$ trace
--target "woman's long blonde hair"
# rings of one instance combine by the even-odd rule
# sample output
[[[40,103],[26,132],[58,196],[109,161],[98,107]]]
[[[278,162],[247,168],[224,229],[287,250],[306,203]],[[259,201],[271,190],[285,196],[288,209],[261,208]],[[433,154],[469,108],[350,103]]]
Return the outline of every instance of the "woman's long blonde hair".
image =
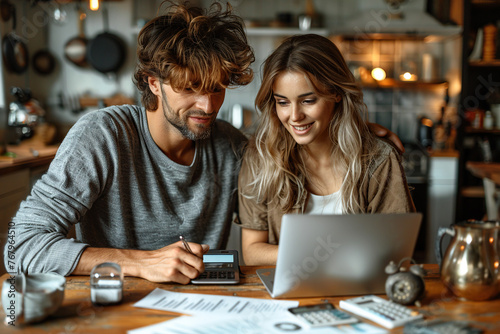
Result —
[[[266,60],[263,67],[262,83],[255,102],[261,114],[256,133],[248,145],[246,160],[253,178],[251,182],[241,190],[243,195],[271,205],[278,205],[285,214],[295,209],[303,209],[307,199],[308,170],[305,163],[305,150],[294,139],[281,123],[276,112],[276,103],[273,93],[273,85],[277,76],[285,71],[289,71],[304,74],[318,95],[324,98],[333,99],[337,96],[341,96],[341,101],[335,104],[335,109],[330,124],[329,133],[332,143],[331,157],[336,175],[343,175],[341,193],[345,214],[363,211],[354,195],[356,189],[367,181],[367,168],[373,155],[374,139],[364,120],[367,110],[362,93],[339,50],[332,41],[319,35],[307,34],[287,38]]]

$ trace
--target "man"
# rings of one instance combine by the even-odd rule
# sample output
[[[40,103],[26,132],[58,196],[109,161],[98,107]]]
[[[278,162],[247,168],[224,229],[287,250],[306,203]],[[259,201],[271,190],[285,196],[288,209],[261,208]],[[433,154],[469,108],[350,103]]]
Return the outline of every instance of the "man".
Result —
[[[246,39],[242,20],[216,3],[206,14],[200,9],[177,5],[170,8],[169,15],[154,18],[139,32],[137,53],[138,63],[134,76],[135,82],[142,95],[143,108],[135,106],[115,106],[96,111],[81,118],[68,133],[48,171],[34,186],[31,194],[22,204],[13,221],[15,229],[15,265],[8,261],[8,251],[4,252],[5,264],[8,272],[57,272],[64,275],[88,275],[94,266],[103,262],[114,262],[120,265],[125,275],[141,277],[156,282],[170,281],[186,284],[204,270],[202,255],[210,248],[224,248],[237,202],[237,177],[241,152],[246,137],[228,123],[215,119],[229,86],[247,85],[253,79],[250,65],[255,59]],[[191,241],[189,245],[194,254],[189,253],[178,240],[180,235]],[[67,238],[68,231],[76,224],[77,240]]]

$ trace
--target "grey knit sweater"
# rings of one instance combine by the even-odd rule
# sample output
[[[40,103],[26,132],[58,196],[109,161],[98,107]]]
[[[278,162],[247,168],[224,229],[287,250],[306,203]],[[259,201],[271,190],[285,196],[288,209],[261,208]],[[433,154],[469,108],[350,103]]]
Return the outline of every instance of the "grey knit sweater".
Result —
[[[196,153],[191,166],[180,165],[170,160],[155,144],[148,130],[145,110],[139,107],[126,105],[107,108],[86,114],[74,125],[61,145],[48,171],[34,186],[30,195],[21,205],[13,221],[15,225],[15,259],[18,269],[7,266],[7,249],[4,253],[6,268],[10,272],[20,269],[26,273],[53,271],[68,276],[73,270],[86,246],[149,250],[158,249],[179,240],[179,235],[184,235],[188,241],[208,244],[212,249],[225,247],[231,221],[237,205],[237,177],[240,165],[241,148],[246,138],[236,129],[224,121],[217,120],[210,139],[196,141]],[[76,224],[77,240],[66,238],[72,224]]]

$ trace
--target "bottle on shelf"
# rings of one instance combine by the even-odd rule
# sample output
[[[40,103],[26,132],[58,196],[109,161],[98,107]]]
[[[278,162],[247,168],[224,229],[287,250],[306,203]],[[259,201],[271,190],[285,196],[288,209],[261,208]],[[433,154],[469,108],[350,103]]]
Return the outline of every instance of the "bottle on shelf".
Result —
[[[486,130],[492,130],[494,127],[494,118],[492,112],[489,110],[488,109],[485,113],[484,119],[483,122],[483,128]]]
[[[446,146],[447,138],[447,130],[445,124],[445,114],[446,108],[449,102],[449,96],[448,89],[446,89],[444,98],[444,102],[441,108],[440,112],[440,116],[438,120],[435,124],[433,130],[433,150],[444,150]]]

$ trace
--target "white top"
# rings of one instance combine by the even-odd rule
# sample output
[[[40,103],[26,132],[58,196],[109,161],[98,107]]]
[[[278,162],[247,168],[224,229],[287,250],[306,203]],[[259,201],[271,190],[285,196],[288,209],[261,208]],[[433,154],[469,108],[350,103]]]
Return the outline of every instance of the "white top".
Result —
[[[311,193],[305,211],[306,214],[342,214],[342,208],[341,194],[339,190],[337,192],[324,196],[315,195]]]

